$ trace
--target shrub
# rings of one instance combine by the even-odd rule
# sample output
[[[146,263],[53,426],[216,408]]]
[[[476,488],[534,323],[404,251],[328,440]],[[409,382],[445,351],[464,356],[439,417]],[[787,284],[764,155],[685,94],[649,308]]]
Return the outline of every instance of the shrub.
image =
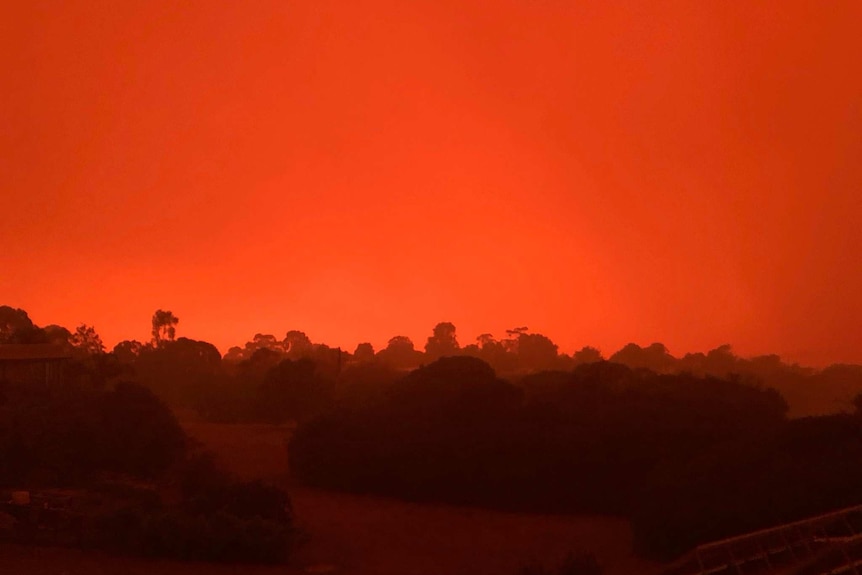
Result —
[[[177,420],[166,404],[145,387],[131,383],[119,383],[114,389],[103,396],[101,404],[101,426],[107,466],[113,469],[143,477],[157,476],[167,469],[182,453],[185,447],[185,435]]]
[[[288,557],[297,538],[295,530],[288,524],[256,517],[248,519],[224,512],[195,514],[181,509],[162,509],[146,512],[136,508],[126,507],[105,515],[97,521],[95,534],[91,543],[97,546],[131,554],[186,560],[195,560],[238,563],[281,563]]]

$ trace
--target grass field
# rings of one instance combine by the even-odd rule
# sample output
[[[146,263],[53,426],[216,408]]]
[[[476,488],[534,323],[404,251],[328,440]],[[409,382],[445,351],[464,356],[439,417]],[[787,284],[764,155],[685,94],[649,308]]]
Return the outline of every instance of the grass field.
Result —
[[[60,548],[12,545],[2,544],[0,548],[0,572],[4,575],[299,575],[304,573],[303,569],[284,567],[266,567],[235,565],[222,565],[203,563],[188,563],[113,556],[99,552]]]
[[[300,523],[310,534],[311,540],[298,559],[304,565],[325,565],[347,575],[450,575],[513,574],[521,564],[535,559],[557,564],[568,550],[584,550],[594,552],[604,566],[606,575],[656,573],[657,565],[633,557],[629,522],[618,518],[575,516],[553,516],[504,512],[449,506],[418,504],[383,498],[330,492],[289,484],[286,445],[291,429],[287,426],[209,424],[186,419],[184,425],[189,433],[214,452],[223,464],[244,478],[262,478],[287,485]]]
[[[182,423],[190,435],[212,450],[225,466],[245,479],[262,478],[288,487],[300,525],[309,533],[310,538],[291,566],[269,567],[235,566],[146,560],[67,549],[0,545],[0,574],[25,575],[296,575],[304,573],[328,573],[348,575],[514,575],[520,565],[535,560],[555,565],[570,549],[594,552],[605,568],[605,575],[655,574],[659,566],[633,557],[630,527],[626,520],[605,517],[555,516],[501,512],[463,507],[418,504],[383,498],[330,492],[289,484],[286,443],[292,428],[288,426],[207,424],[185,416]]]

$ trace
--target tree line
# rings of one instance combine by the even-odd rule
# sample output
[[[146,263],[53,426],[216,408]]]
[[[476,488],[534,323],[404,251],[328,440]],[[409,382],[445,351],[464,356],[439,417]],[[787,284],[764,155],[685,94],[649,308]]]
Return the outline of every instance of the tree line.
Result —
[[[74,494],[74,508],[8,505],[5,496],[0,503],[0,515],[13,524],[0,532],[0,539],[23,543],[63,544],[154,557],[232,562],[275,563],[285,562],[302,536],[295,526],[289,496],[280,488],[260,482],[243,482],[215,464],[214,458],[188,438],[168,405],[148,386],[139,382],[113,353],[106,353],[97,332],[89,326],[81,326],[73,332],[56,326],[36,327],[24,311],[0,307],[0,344],[53,344],[65,347],[70,356],[61,382],[48,382],[38,378],[25,381],[13,377],[0,380],[0,491],[25,490],[37,494],[62,488],[64,494]],[[170,316],[158,316],[163,320],[152,350],[171,348]]]
[[[133,380],[174,406],[193,408],[210,421],[299,422],[288,449],[291,472],[303,483],[333,489],[393,496],[406,499],[558,513],[611,513],[631,518],[639,552],[664,559],[678,555],[696,544],[862,502],[862,401],[852,399],[861,389],[860,366],[840,365],[818,371],[784,363],[776,356],[742,359],[726,345],[706,353],[674,358],[662,344],[626,346],[606,359],[593,347],[565,356],[547,337],[516,327],[501,341],[488,334],[461,348],[451,322],[436,325],[421,352],[405,336],[394,337],[382,351],[361,343],[352,353],[311,342],[303,332],[291,329],[282,340],[262,333],[222,357],[212,344],[176,336],[177,316],[159,309],[153,317],[151,342],[124,341],[106,354],[85,325],[64,341],[88,367],[78,379],[103,390],[122,380]],[[790,418],[787,397],[800,387],[810,396],[834,394],[842,403],[822,404],[830,414]],[[48,341],[57,330],[25,324],[19,333],[0,321],[0,333],[6,340]]]
[[[364,381],[375,369],[377,378],[391,378],[445,356],[466,356],[481,359],[503,377],[514,381],[536,372],[551,370],[570,370],[580,365],[605,361],[664,374],[685,373],[700,376],[725,377],[735,375],[779,390],[789,404],[789,414],[794,417],[852,410],[854,398],[862,391],[862,366],[841,364],[815,369],[784,362],[775,354],[744,358],[735,355],[730,345],[675,358],[661,342],[642,347],[632,342],[606,357],[599,349],[587,346],[571,354],[561,353],[552,339],[521,326],[506,331],[504,338],[496,338],[490,333],[480,334],[474,342],[461,346],[454,323],[441,322],[434,326],[420,351],[408,336],[396,335],[383,348],[376,351],[370,342],[359,343],[352,352],[311,340],[302,330],[290,329],[281,337],[258,333],[243,345],[229,348],[223,357],[212,343],[177,336],[178,317],[170,311],[156,310],[151,319],[150,341],[123,340],[107,352],[95,328],[82,324],[73,331],[58,325],[36,326],[24,310],[0,305],[0,343],[55,343],[65,346],[78,359],[102,365],[102,378],[135,377],[157,391],[167,400],[213,412],[223,411],[210,391],[218,390],[229,396],[220,403],[226,405],[233,399],[245,404],[267,402],[266,393],[260,389],[267,371],[283,360],[310,360],[315,368],[291,368],[331,390]],[[280,387],[274,374],[268,387]]]

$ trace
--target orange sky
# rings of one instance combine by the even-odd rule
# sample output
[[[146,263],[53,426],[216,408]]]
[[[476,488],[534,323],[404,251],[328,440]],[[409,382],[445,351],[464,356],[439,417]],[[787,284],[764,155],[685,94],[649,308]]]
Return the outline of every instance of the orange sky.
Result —
[[[181,319],[177,334],[213,342],[223,351],[260,333],[304,329],[312,339],[350,348],[366,339],[379,346],[395,334],[409,335],[420,347],[436,321],[453,321],[464,344],[480,333],[524,325],[550,336],[566,352],[590,343],[609,354],[628,342],[664,342],[676,356],[730,342],[741,355],[775,352],[802,363],[862,362],[862,73],[862,2],[762,2],[360,1],[7,2],[0,10],[0,265],[0,303],[25,308],[36,323],[93,324],[110,345],[123,338],[147,339],[153,310],[170,308]]]

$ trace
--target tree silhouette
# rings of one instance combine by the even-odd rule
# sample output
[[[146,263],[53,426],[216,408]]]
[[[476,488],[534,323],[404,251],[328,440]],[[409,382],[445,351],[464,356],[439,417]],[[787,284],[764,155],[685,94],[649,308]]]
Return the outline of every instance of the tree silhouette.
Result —
[[[112,351],[113,355],[122,363],[130,364],[137,360],[145,346],[136,340],[124,340],[115,345]]]
[[[411,339],[406,336],[398,335],[389,340],[386,348],[377,353],[377,357],[392,366],[401,369],[415,367],[421,363],[422,353],[416,350]]]
[[[278,351],[282,350],[283,348],[282,342],[278,341],[274,335],[257,333],[253,336],[252,342],[246,344],[247,349],[250,345],[254,349],[266,348]]]
[[[273,335],[269,334],[256,333],[251,340],[245,343],[244,347],[234,346],[229,349],[223,358],[228,362],[236,364],[242,361],[250,359],[257,350],[264,349],[269,350],[281,355],[285,352],[284,344]]]
[[[318,375],[315,363],[307,357],[296,361],[286,359],[269,369],[258,389],[257,406],[258,412],[265,421],[279,423],[289,420],[302,420],[314,415],[324,408],[329,400],[331,390],[324,380]]]
[[[159,309],[154,314],[152,318],[152,342],[155,347],[160,347],[165,341],[174,341],[176,333],[175,327],[180,320],[170,311],[166,311]]]
[[[496,341],[491,333],[484,333],[479,335],[476,339],[478,347],[482,349],[491,344],[496,343]]]
[[[550,369],[554,367],[558,358],[558,346],[545,336],[537,333],[533,334],[523,332],[518,334],[517,343],[517,351],[520,363],[526,368],[530,370],[537,370]]]
[[[476,356],[486,362],[499,372],[503,373],[512,371],[516,366],[517,359],[514,353],[510,353],[514,340],[497,341],[491,333],[483,333],[476,337],[478,352]],[[509,329],[507,333],[519,333]]]
[[[664,344],[658,343],[654,343],[644,349],[634,343],[629,343],[610,357],[609,361],[626,365],[634,369],[649,369],[661,373],[667,373],[673,370],[676,360],[668,351]]]
[[[730,344],[725,344],[709,351],[706,355],[706,368],[709,373],[720,375],[725,375],[733,372],[737,370],[738,359],[733,352]]]
[[[358,344],[353,354],[355,359],[360,362],[366,362],[374,360],[374,350],[372,344],[367,342],[362,343]]]
[[[0,344],[5,343],[32,344],[30,343],[47,343],[47,338],[44,332],[35,325],[30,319],[26,311],[22,309],[18,309],[3,305],[5,306],[0,306]]]
[[[42,329],[49,343],[66,347],[69,345],[72,337],[72,333],[67,328],[54,324],[43,327]]]
[[[283,341],[283,348],[289,358],[296,360],[305,357],[309,357],[313,350],[313,345],[310,339],[304,332],[297,330],[291,330],[287,332]]]
[[[506,330],[507,338],[502,340],[500,343],[507,352],[516,353],[518,352],[518,346],[521,336],[527,333],[530,329],[526,326],[522,326]]]
[[[92,355],[103,354],[105,350],[103,343],[100,337],[93,327],[85,324],[82,324],[76,328],[75,333],[71,334],[68,340],[70,345],[79,353],[87,356]]]
[[[572,357],[575,364],[593,363],[604,360],[601,353],[597,348],[586,346],[574,353]]]
[[[434,360],[444,356],[456,355],[460,348],[456,338],[456,326],[450,322],[440,322],[434,328],[433,335],[427,339],[425,346],[425,351],[429,360]]]

